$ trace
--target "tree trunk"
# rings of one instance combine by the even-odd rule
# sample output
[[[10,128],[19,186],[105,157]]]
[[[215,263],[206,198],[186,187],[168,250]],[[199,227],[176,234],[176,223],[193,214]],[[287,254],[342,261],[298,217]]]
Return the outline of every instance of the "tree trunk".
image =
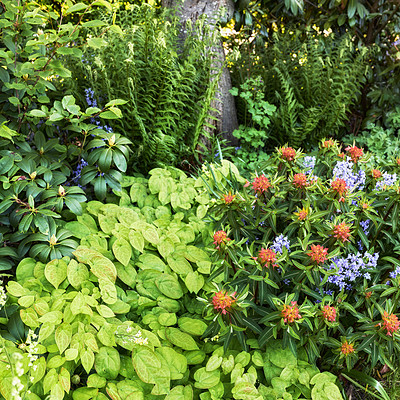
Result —
[[[215,100],[211,106],[218,111],[217,115],[218,121],[212,121],[215,126],[215,133],[222,133],[223,137],[228,140],[231,144],[237,144],[237,139],[231,134],[238,126],[235,103],[233,96],[228,92],[231,88],[231,80],[229,70],[224,66],[219,82]],[[223,6],[227,11],[229,20],[232,17],[234,8],[232,0],[184,0],[182,4],[177,11],[182,25],[181,32],[182,37],[184,40],[185,30],[184,28],[186,21],[191,20],[193,23],[203,14],[207,15],[209,24],[216,28],[218,11]],[[221,40],[212,51],[218,56],[214,61],[216,70],[222,67],[225,62],[225,54]],[[175,7],[181,2],[178,0],[162,0],[162,6],[171,8]]]

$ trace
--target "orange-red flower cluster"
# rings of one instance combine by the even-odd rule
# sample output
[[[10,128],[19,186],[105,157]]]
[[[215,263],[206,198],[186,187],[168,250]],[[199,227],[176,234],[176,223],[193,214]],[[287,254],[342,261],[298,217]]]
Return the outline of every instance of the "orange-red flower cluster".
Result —
[[[350,354],[354,353],[355,349],[354,350],[354,345],[347,342],[347,340],[342,344],[341,349],[341,353],[346,356],[350,355]]]
[[[229,310],[232,305],[236,302],[236,298],[234,297],[236,293],[228,294],[226,290],[222,290],[220,291],[215,293],[215,294],[212,299],[212,301],[214,308],[215,309],[225,315]]]
[[[304,173],[298,173],[293,176],[293,185],[297,188],[303,188],[307,186],[308,186],[307,177]]]
[[[334,146],[334,141],[331,139],[327,140],[326,140],[322,143],[322,147],[324,148],[328,148],[328,149]]]
[[[301,319],[301,315],[299,314],[299,310],[296,301],[291,301],[291,305],[284,304],[281,313],[282,319],[283,317],[284,322],[289,324],[294,322],[296,320]]]
[[[339,178],[332,181],[331,186],[332,190],[336,191],[340,196],[341,196],[345,195],[348,189],[345,180]]]
[[[343,242],[349,241],[349,237],[351,236],[350,230],[350,226],[348,225],[344,222],[334,226],[334,237]]]
[[[386,330],[386,334],[390,336],[394,335],[392,334],[398,331],[400,326],[400,322],[395,314],[390,314],[390,315],[385,311],[382,317],[383,321],[383,329]]]
[[[282,147],[281,150],[282,158],[288,161],[293,161],[296,155],[296,151],[293,148],[289,147]]]
[[[227,233],[225,231],[221,230],[216,232],[215,233],[213,236],[214,241],[213,244],[217,247],[215,248],[219,250],[221,245],[226,243],[231,240],[231,239],[227,237]]]
[[[357,162],[363,155],[363,149],[355,146],[349,146],[345,149],[348,153],[349,152],[351,158],[354,163],[358,163]]]
[[[275,267],[277,266],[276,261],[276,253],[272,250],[267,248],[267,249],[262,248],[259,252],[258,255],[258,259],[263,266],[269,268],[270,266]]]
[[[374,179],[377,179],[381,177],[382,175],[381,171],[376,169],[372,169],[372,175]]]
[[[310,256],[311,260],[317,264],[321,264],[325,262],[327,258],[328,253],[328,249],[320,245],[311,245],[311,248],[307,255]]]
[[[307,209],[303,207],[302,209],[295,213],[294,214],[298,216],[298,220],[302,221],[306,219],[308,215],[308,211]]]
[[[325,305],[322,310],[323,317],[328,321],[331,322],[335,322],[336,320],[336,308],[332,306],[326,305]]]
[[[396,159],[396,163],[399,165],[400,165],[400,157]]]
[[[224,200],[225,204],[229,204],[234,200],[236,196],[231,194],[231,192],[227,193],[229,194],[224,195]]]
[[[255,178],[253,182],[253,187],[254,191],[258,194],[261,194],[265,192],[272,186],[268,178],[263,175],[265,174],[263,174],[260,176]]]

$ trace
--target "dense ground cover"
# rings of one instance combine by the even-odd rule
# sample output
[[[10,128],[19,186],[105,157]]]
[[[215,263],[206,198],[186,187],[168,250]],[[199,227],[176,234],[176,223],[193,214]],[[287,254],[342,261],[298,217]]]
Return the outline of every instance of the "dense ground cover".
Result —
[[[4,45],[0,49],[0,79],[2,83],[0,133],[0,271],[0,399],[166,399],[341,400],[350,385],[357,385],[381,400],[390,398],[376,378],[390,370],[395,375],[400,354],[398,309],[400,277],[399,175],[400,171],[396,109],[387,114],[382,126],[367,124],[365,135],[346,136],[344,146],[325,135],[336,134],[346,125],[346,108],[356,103],[368,51],[355,49],[349,34],[338,39],[320,35],[303,43],[283,31],[276,34],[276,45],[264,54],[238,88],[233,90],[243,123],[234,134],[239,141],[239,148],[224,148],[210,136],[202,142],[200,137],[210,131],[218,71],[213,70],[212,56],[206,51],[215,38],[202,19],[187,31],[191,32],[183,43],[176,16],[146,4],[123,11],[104,0],[66,5],[59,11],[43,4],[1,2],[0,26]],[[218,150],[205,163],[204,144]],[[271,73],[282,77],[273,88]],[[378,146],[380,136],[392,146]],[[308,152],[292,147],[306,143]],[[295,82],[308,86],[303,93]],[[323,95],[329,92],[330,101],[325,104]],[[309,97],[316,89],[322,97]],[[325,67],[322,56],[331,60]],[[332,79],[318,80],[316,74]]]

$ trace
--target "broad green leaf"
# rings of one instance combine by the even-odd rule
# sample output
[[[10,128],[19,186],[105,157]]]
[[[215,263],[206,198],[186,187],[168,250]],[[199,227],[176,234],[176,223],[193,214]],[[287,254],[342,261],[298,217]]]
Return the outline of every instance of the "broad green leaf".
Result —
[[[144,239],[145,239],[149,242],[155,246],[156,246],[159,244],[160,240],[158,233],[155,227],[151,226],[150,227],[146,229],[142,232],[143,234]]]
[[[167,338],[172,344],[185,350],[197,350],[199,349],[197,344],[194,340],[189,334],[185,333],[180,330],[176,328],[175,328],[170,327],[166,328],[166,334]]]
[[[89,374],[94,364],[95,358],[93,351],[90,349],[84,349],[80,357],[82,365],[87,373]]]
[[[29,291],[22,286],[22,285],[17,282],[13,281],[9,281],[7,285],[7,292],[11,295],[15,297],[21,297],[29,293]]]
[[[70,325],[66,323],[64,323],[57,327],[55,334],[55,340],[60,353],[61,354],[66,350],[69,345],[71,341],[72,335],[72,329]]]
[[[166,362],[170,371],[170,379],[174,380],[178,379],[182,379],[187,369],[187,361],[185,356],[177,352],[173,349],[168,347],[161,347],[156,349],[156,353],[163,358]]]
[[[66,393],[69,393],[70,389],[71,382],[70,381],[70,374],[68,370],[63,367],[62,367],[59,374],[59,382],[61,386]]]
[[[193,272],[192,266],[190,264],[186,259],[186,258],[181,255],[177,254],[172,254],[167,257],[168,266],[169,265],[171,269],[179,275],[181,275],[185,276]]]
[[[83,3],[78,3],[73,5],[66,10],[65,15],[67,15],[71,13],[78,12],[84,10],[89,7],[89,6]]]
[[[182,297],[183,296],[183,292],[178,280],[171,275],[167,274],[161,274],[156,278],[155,283],[157,287],[160,291],[162,293],[166,296],[173,299],[178,299]]]
[[[98,252],[94,250],[87,248],[83,246],[79,246],[73,253],[78,260],[79,261],[90,265],[92,273],[99,279],[108,280],[111,282],[115,282],[117,274],[116,269],[113,263],[107,258],[102,255]]]
[[[129,239],[132,246],[135,249],[142,253],[143,253],[144,247],[144,239],[143,234],[139,231],[131,230],[129,234]]]
[[[158,316],[158,321],[161,325],[166,326],[172,326],[176,324],[177,320],[176,314],[174,313],[163,313]]]
[[[41,342],[51,335],[54,331],[55,329],[55,327],[53,323],[46,322],[41,325],[39,333],[39,342]]]
[[[89,281],[89,272],[87,268],[84,264],[80,263],[79,263],[75,260],[71,260],[68,265],[67,268],[67,276],[68,280],[73,287],[78,290],[81,288],[82,283],[87,281],[88,279]]]
[[[178,385],[180,386],[175,386],[169,393],[165,399],[166,400],[193,400],[193,390],[191,386],[184,386]]]
[[[205,281],[203,276],[201,275],[196,271],[195,272],[191,272],[186,276],[185,281],[186,286],[189,291],[189,292],[197,294],[204,285]]]
[[[44,271],[46,279],[57,289],[62,282],[67,278],[67,264],[64,260],[56,259],[51,261],[46,265],[45,270],[46,271]]]
[[[196,336],[202,336],[207,328],[207,324],[201,320],[187,317],[181,317],[178,321],[179,328],[183,331],[191,335]]]
[[[116,262],[115,264],[117,271],[118,278],[132,289],[135,287],[136,281],[137,273],[134,267],[130,264],[126,266],[124,266],[120,263]]]
[[[118,352],[115,348],[109,347],[101,347],[99,351],[95,357],[95,368],[98,375],[107,379],[116,379],[119,373],[120,367],[120,357]]]
[[[209,372],[216,370],[219,368],[223,360],[223,357],[216,354],[213,354],[209,359],[205,367],[206,371]]]
[[[40,324],[38,317],[36,312],[31,308],[26,308],[28,309],[24,309],[20,310],[20,316],[23,323],[32,329],[36,329]]]
[[[58,400],[62,400],[64,397],[64,392],[63,388],[59,382],[56,383],[56,384],[51,387],[50,396],[51,399]]]
[[[111,282],[109,280],[99,279],[99,283],[100,291],[103,301],[108,304],[114,304],[117,300],[117,290],[115,285]]]
[[[133,365],[137,374],[142,381],[146,383],[155,383],[156,376],[159,371],[161,367],[161,361],[152,350],[146,347],[141,346],[138,348],[133,349],[132,358]]]
[[[208,373],[204,367],[197,370],[194,375],[195,383],[195,387],[201,389],[208,389],[216,385],[220,382],[220,370],[216,370],[209,372]]]
[[[98,375],[99,374],[94,373],[90,375],[89,374],[87,381],[87,385],[88,387],[101,388],[105,387],[107,383],[107,379]]]
[[[132,255],[132,250],[131,246],[126,240],[122,238],[118,238],[113,244],[112,247],[113,252],[116,258],[119,262],[125,266],[127,266],[128,265]]]

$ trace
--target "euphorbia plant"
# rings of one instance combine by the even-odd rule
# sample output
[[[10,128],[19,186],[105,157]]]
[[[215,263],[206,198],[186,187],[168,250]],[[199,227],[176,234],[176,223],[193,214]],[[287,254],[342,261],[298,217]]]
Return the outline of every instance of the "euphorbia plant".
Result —
[[[240,179],[213,182],[211,173],[204,179],[207,187],[234,188],[235,201],[221,203],[218,195],[210,214],[217,221],[216,232],[222,225],[231,240],[224,249],[214,249],[214,277],[224,272],[226,286],[239,293],[249,292],[243,301],[247,304],[245,315],[241,310],[234,311],[243,315],[235,319],[247,339],[256,338],[260,346],[265,346],[270,338],[283,338],[294,352],[298,344],[305,346],[311,360],[321,357],[321,362],[340,365],[343,360],[349,369],[360,360],[367,360],[372,367],[378,362],[391,366],[400,356],[400,343],[398,339],[398,280],[395,268],[400,268],[399,210],[400,192],[397,177],[400,167],[394,164],[391,170],[372,172],[364,167],[370,156],[362,149],[352,145],[343,152],[333,139],[323,139],[319,149],[309,156],[287,147],[279,148],[250,182],[240,185]]]

